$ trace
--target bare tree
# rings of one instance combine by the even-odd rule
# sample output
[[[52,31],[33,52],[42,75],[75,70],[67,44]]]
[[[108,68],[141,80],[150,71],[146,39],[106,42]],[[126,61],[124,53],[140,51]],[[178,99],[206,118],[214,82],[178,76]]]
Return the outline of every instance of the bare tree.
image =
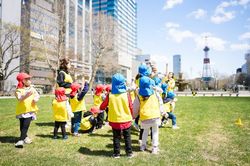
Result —
[[[106,14],[104,14],[100,12],[101,13],[94,14],[93,17],[93,25],[91,41],[93,62],[90,83],[90,87],[92,87],[96,74],[97,70],[100,68],[100,64],[103,68],[104,72],[111,71],[117,64],[115,66],[114,62],[118,62],[114,60],[117,58],[117,52],[114,50],[117,50],[114,43],[118,41],[117,40],[114,35],[118,33],[118,29],[117,22],[113,17]]]
[[[21,33],[26,34],[26,29],[20,27],[13,24],[7,23],[2,23],[2,24],[0,31],[1,31],[0,46],[0,91],[2,91],[4,87],[4,83],[13,73],[18,72],[19,72],[19,68],[27,64],[28,62],[26,61],[20,61],[19,63],[19,58],[27,54],[32,50],[28,49],[24,50],[26,51],[21,51],[21,46],[22,48],[23,43],[21,40]],[[31,58],[30,57],[29,62],[35,60],[35,59]],[[23,39],[27,39],[24,36]]]

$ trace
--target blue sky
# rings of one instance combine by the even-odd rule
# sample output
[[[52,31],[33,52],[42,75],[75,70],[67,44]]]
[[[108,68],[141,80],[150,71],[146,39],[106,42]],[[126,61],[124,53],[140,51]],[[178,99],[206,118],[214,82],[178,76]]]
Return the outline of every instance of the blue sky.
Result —
[[[151,54],[153,58],[157,63],[159,71],[165,72],[165,63],[169,64],[169,71],[173,71],[172,63],[173,55],[177,54],[181,54],[182,62],[182,71],[185,75],[186,78],[200,77],[202,73],[204,53],[203,49],[205,45],[205,36],[208,36],[208,45],[210,48],[209,54],[212,72],[220,76],[234,74],[237,68],[241,67],[245,62],[244,55],[250,48],[250,0],[177,0],[137,0],[138,8],[137,15],[138,13],[138,46],[144,54]]]

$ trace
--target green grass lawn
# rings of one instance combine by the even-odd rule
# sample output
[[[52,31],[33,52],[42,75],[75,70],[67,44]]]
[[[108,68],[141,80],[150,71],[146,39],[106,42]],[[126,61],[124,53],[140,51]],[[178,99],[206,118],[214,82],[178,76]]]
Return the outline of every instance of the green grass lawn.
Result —
[[[14,143],[18,140],[19,134],[19,122],[15,117],[15,111],[16,99],[0,99],[0,115],[1,119],[0,128],[0,165],[104,165],[102,166],[111,165],[250,165],[250,98],[222,97],[178,97],[178,101],[176,107],[177,122],[180,127],[180,130],[173,130],[168,126],[164,128],[160,128],[160,153],[157,155],[153,155],[149,152],[140,152],[138,142],[138,133],[132,130],[132,144],[135,157],[129,160],[125,155],[124,142],[122,140],[122,148],[121,152],[123,156],[119,159],[114,159],[110,157],[113,151],[112,140],[112,133],[109,127],[105,125],[104,129],[98,130],[91,135],[85,134],[80,137],[75,137],[69,136],[68,140],[52,140],[53,122],[51,108],[51,97],[42,97],[38,104],[40,110],[38,116],[38,120],[32,122],[28,135],[33,140],[33,144],[27,145],[22,149],[18,149],[14,147]],[[242,127],[235,125],[235,121],[239,118],[241,118],[243,125]]]

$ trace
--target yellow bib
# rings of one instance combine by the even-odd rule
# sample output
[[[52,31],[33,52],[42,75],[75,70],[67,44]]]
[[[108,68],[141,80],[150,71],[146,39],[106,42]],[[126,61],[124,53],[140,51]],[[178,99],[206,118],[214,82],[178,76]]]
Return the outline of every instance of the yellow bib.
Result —
[[[72,112],[86,111],[85,101],[84,98],[80,101],[78,101],[77,96],[78,96],[77,93],[73,99],[70,98],[70,103],[72,110]]]
[[[127,93],[123,93],[121,94],[110,94],[109,97],[109,101],[108,108],[109,106],[108,117],[108,121],[111,122],[127,122],[132,120],[132,116],[129,107],[128,98]]]
[[[34,92],[33,94],[29,96],[29,97],[22,101],[18,101],[16,108],[16,115],[19,115],[30,112],[37,112],[38,110],[38,109],[37,105],[32,102],[34,98]],[[17,88],[16,93],[21,93],[21,95],[24,95],[25,93],[25,89],[18,89]]]
[[[170,102],[163,104],[164,112],[170,112],[171,108],[171,106]]]
[[[143,120],[141,121],[155,118],[159,118],[160,116],[160,112],[159,103],[157,98],[155,94],[151,95],[147,100],[143,100],[142,96],[139,96],[140,102],[140,119]]]
[[[66,122],[68,120],[68,116],[66,108],[66,101],[58,102],[55,98],[52,103],[52,104],[53,115],[54,121],[62,122]]]
[[[174,91],[175,85],[175,80],[174,79],[170,79],[168,83],[168,91]]]
[[[70,74],[65,73],[67,72],[61,71],[60,72],[64,73],[64,82],[67,83],[72,83],[73,81],[72,76],[71,78]],[[70,94],[71,90],[71,88],[65,88],[65,94]],[[58,87],[59,87],[58,83],[57,86]]]
[[[86,117],[81,120],[80,129],[85,131],[90,129],[92,126],[92,125],[89,120],[89,118],[93,115],[90,115]]]
[[[93,98],[94,102],[94,106],[97,106],[99,108],[103,101],[102,100],[102,96],[100,95],[101,96],[94,95],[94,100]]]

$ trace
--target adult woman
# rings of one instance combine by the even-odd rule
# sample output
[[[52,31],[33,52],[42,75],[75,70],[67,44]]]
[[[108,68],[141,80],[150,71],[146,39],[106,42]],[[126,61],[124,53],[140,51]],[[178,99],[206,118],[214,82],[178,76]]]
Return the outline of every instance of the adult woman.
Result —
[[[71,91],[71,87],[70,89],[71,84],[73,81],[72,77],[70,76],[69,71],[71,67],[71,66],[70,62],[68,58],[64,58],[60,60],[60,66],[58,71],[57,80],[57,85],[58,87],[62,87],[65,88],[65,93],[67,97],[68,95],[68,98]]]

